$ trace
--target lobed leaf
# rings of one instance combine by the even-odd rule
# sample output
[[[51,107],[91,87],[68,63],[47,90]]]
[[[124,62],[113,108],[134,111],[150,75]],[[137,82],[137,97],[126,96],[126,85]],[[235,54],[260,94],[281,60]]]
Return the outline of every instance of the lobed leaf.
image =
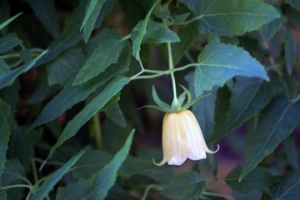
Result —
[[[260,162],[267,156],[272,153],[279,143],[283,141],[293,131],[296,126],[300,121],[300,116],[299,114],[300,110],[300,106],[295,102],[291,100],[283,99],[275,99],[272,103],[268,111],[263,118],[258,126],[257,130],[253,136],[253,146],[246,158],[245,164],[240,175],[239,180],[241,180],[250,172],[254,169],[256,165]]]
[[[204,34],[209,33],[222,36],[227,36],[242,35],[250,31],[256,30],[263,25],[281,16],[276,9],[269,5],[263,2],[256,0],[227,0],[226,3],[222,0],[180,0],[180,2],[184,4],[196,15],[196,19],[198,19],[198,29],[199,33]]]
[[[249,53],[241,48],[231,45],[223,44],[218,41],[218,39],[213,39],[204,49],[201,53],[198,58],[198,65],[195,72],[194,79],[195,95],[197,96],[206,90],[211,90],[215,86],[223,86],[224,83],[235,76],[257,77],[269,80],[266,72],[261,64],[255,59],[249,55]]]

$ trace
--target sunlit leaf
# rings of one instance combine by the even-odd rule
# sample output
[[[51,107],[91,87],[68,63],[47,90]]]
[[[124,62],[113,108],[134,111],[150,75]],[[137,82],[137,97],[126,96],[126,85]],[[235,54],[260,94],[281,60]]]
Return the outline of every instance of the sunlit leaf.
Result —
[[[163,188],[162,193],[164,195],[173,198],[187,199],[191,199],[191,200],[201,195],[201,194],[204,189],[205,183],[205,179],[196,172],[194,171],[188,171],[184,172],[178,173],[176,177],[167,185]]]
[[[76,155],[62,166],[49,177],[34,193],[31,197],[30,200],[37,200],[44,199],[47,195],[53,188],[57,183],[69,170],[77,161],[83,154],[84,152],[84,150],[82,150]]]
[[[14,20],[22,14],[23,13],[19,13],[14,16],[10,18],[1,24],[0,25],[0,31],[2,29]]]
[[[134,131],[132,131],[125,142],[124,146],[120,150],[109,163],[108,163],[92,177],[90,179],[84,180],[82,179],[75,183],[68,186],[64,188],[59,188],[56,198],[58,200],[66,200],[81,199],[92,200],[96,199],[101,200],[105,198],[109,190],[114,184],[117,176],[117,172],[120,167],[125,159],[128,153],[133,139]]]
[[[204,49],[201,53],[198,58],[198,65],[196,68],[194,80],[195,94],[196,96],[200,95],[203,91],[207,90],[211,90],[215,86],[223,86],[224,83],[235,76],[259,77],[266,80],[270,80],[269,79],[263,66],[254,58],[250,56],[248,52],[236,46],[232,45],[223,44],[218,41],[218,39],[213,39]]]
[[[60,32],[56,16],[55,9],[54,0],[27,0],[28,4],[29,3],[35,14],[48,32],[55,38],[58,38],[60,34]]]
[[[271,104],[268,111],[259,123],[258,127],[253,136],[253,144],[252,148],[247,156],[243,169],[240,175],[239,180],[241,180],[250,172],[254,169],[256,165],[260,162],[267,156],[272,153],[279,143],[283,141],[292,132],[295,127],[300,121],[300,106],[295,102],[291,100],[283,99],[276,99]]]
[[[218,35],[228,35],[226,36],[240,35],[244,34],[249,31],[257,30],[261,26],[281,16],[276,9],[269,5],[263,2],[256,0],[227,0],[226,3],[222,0],[180,0],[180,2],[184,4],[192,11],[193,11],[199,21],[198,24],[198,29],[199,33],[210,33]]]

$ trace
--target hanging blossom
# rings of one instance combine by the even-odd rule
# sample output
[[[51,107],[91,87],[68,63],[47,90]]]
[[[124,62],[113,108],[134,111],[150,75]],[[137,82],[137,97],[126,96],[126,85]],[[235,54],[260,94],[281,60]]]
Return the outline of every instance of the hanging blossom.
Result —
[[[145,106],[150,107],[166,112],[163,121],[162,141],[163,145],[163,160],[158,163],[153,162],[159,166],[165,164],[166,162],[170,165],[181,165],[188,158],[192,160],[198,160],[206,158],[206,153],[212,154],[217,152],[219,149],[219,145],[216,151],[211,151],[207,146],[204,139],[201,129],[193,113],[189,110],[186,109],[191,106],[203,96],[200,96],[195,99],[191,101],[191,95],[189,91],[182,86],[185,92],[181,94],[178,99],[174,100],[171,106],[160,100],[153,86],[152,93],[154,100],[159,106]],[[188,99],[186,104],[184,106],[183,103],[187,94]]]
[[[192,160],[198,160],[206,158],[206,153],[216,153],[219,149],[219,145],[217,150],[213,151],[209,150],[206,144],[200,127],[194,115],[191,111],[187,110],[181,110],[183,111],[176,112],[166,113],[163,120],[163,134],[162,138],[163,142],[163,160],[156,165],[160,166],[166,163],[166,162],[170,165],[181,165],[188,158]]]

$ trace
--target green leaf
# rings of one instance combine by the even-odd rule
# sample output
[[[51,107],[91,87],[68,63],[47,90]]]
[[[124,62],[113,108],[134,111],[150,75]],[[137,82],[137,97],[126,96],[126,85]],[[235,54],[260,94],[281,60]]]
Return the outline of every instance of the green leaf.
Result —
[[[83,21],[81,25],[80,30],[82,30],[83,28],[84,34],[84,38],[85,42],[87,42],[93,30],[98,16],[103,5],[106,1],[107,0],[90,0],[86,8],[86,13]]]
[[[40,125],[50,121],[57,117],[63,112],[70,108],[75,104],[87,98],[88,94],[89,95],[106,82],[113,77],[119,74],[128,70],[131,52],[129,47],[125,47],[125,49],[122,53],[119,60],[118,59],[118,64],[113,65],[98,76],[87,82],[83,84],[79,85],[73,86],[71,81],[66,85],[62,91],[49,102],[43,110],[39,117],[34,121],[30,127],[32,129]]]
[[[21,127],[15,126],[13,130],[11,132],[9,143],[9,148],[7,152],[7,158],[17,158],[24,167],[26,171],[31,168],[31,159],[33,159],[34,155],[35,142],[40,138],[41,132],[37,131],[32,131],[28,132],[26,127]]]
[[[119,152],[115,155],[113,159],[108,163],[91,178],[86,180],[82,179],[75,183],[64,188],[59,188],[57,193],[56,200],[81,199],[92,200],[96,199],[100,200],[105,198],[109,190],[114,184],[116,180],[118,170],[122,164],[126,157],[128,153],[133,139],[134,131],[131,132],[126,141],[124,145]]]
[[[33,67],[38,60],[45,54],[46,54],[47,51],[44,51],[38,56],[29,62],[24,64],[24,65],[18,68],[4,74],[0,75],[0,89],[1,89],[7,86],[12,84],[19,75],[26,72]]]
[[[8,35],[4,37],[0,38],[0,54],[4,53],[21,44],[23,42],[20,39],[13,34],[9,34],[11,35]]]
[[[99,46],[93,53],[86,61],[84,65],[79,72],[75,79],[73,83],[74,85],[78,85],[87,81],[96,76],[107,69],[111,64],[117,63],[119,56],[122,51],[126,41],[113,39],[108,39],[104,41],[103,41]]]
[[[138,174],[139,175],[143,175],[149,177],[158,182],[163,183],[167,183],[174,177],[175,173],[175,169],[171,167],[166,165],[164,166],[158,167],[154,164],[152,160],[148,160],[136,157],[130,156],[125,160],[125,161],[120,169],[120,170],[118,174],[121,176],[129,177],[130,176]]]
[[[174,63],[176,64],[185,53],[191,46],[194,42],[196,39],[198,35],[198,32],[196,26],[196,22],[194,22],[184,27],[180,27],[178,34],[178,35],[180,38],[180,42],[175,44],[174,51],[175,51],[174,56]]]
[[[263,169],[257,168],[250,172],[242,181],[238,181],[240,173],[242,169],[242,166],[237,166],[226,176],[225,180],[229,187],[234,191],[240,192],[246,194],[257,190],[261,190],[266,188],[271,185],[272,185],[280,180],[279,179]]]
[[[58,25],[55,10],[54,0],[27,0],[28,4],[29,3],[35,14],[40,21],[48,32],[55,38],[58,38],[60,34],[59,26]]]
[[[157,94],[157,93],[154,86],[152,88],[152,96],[154,101],[158,106],[159,107],[163,109],[164,110],[171,110],[171,106],[161,100]]]
[[[38,66],[43,64],[51,60],[61,53],[63,51],[73,46],[79,42],[82,38],[82,35],[79,30],[80,29],[80,25],[84,17],[84,9],[82,9],[86,4],[89,1],[80,1],[80,3],[77,8],[73,12],[66,22],[61,35],[58,39],[55,40],[47,47],[48,51],[46,55],[39,61],[37,63]]]
[[[280,182],[279,182],[270,188],[271,193],[272,197],[276,200],[298,199],[300,194],[300,169],[296,169],[289,172],[280,177]]]
[[[58,147],[62,144],[67,140],[75,135],[80,128],[94,115],[105,106],[106,103],[117,93],[129,82],[129,79],[124,77],[118,77],[110,81],[110,82],[88,105],[78,114],[68,123],[56,144],[52,147],[48,156],[41,167],[41,169],[46,162],[52,155],[57,147]]]
[[[163,188],[162,193],[164,195],[172,198],[189,199],[195,199],[195,198],[200,196],[204,189],[205,183],[205,179],[195,171],[188,171],[184,172],[178,173],[176,177],[167,185]]]
[[[84,150],[80,151],[80,152],[67,162],[50,176],[35,192],[31,197],[30,200],[37,200],[44,199],[47,195],[53,188],[57,183],[69,170],[77,161],[83,154],[84,152]]]
[[[278,9],[276,6],[276,8],[280,14],[281,15],[280,18],[278,18],[262,26],[259,30],[259,32],[261,36],[263,41],[266,42],[270,40],[280,29],[282,25],[283,21],[283,17],[279,7]]]
[[[229,45],[220,43],[217,39],[213,39],[204,49],[201,53],[198,58],[198,65],[196,68],[194,80],[195,94],[197,96],[206,90],[211,90],[215,86],[223,86],[224,83],[233,77],[238,75],[242,76],[253,77],[259,77],[264,79],[269,81],[269,79],[264,68],[257,60],[250,56],[248,52],[240,48],[233,45]]]
[[[10,185],[15,182],[19,180],[23,180],[24,178],[25,172],[24,168],[17,159],[12,159],[14,160],[7,160],[6,164],[5,162],[5,167],[1,177],[2,180],[1,181],[2,184],[8,186],[6,185]]]
[[[298,10],[299,12],[300,10],[300,2],[297,0],[285,0],[285,4],[286,3],[290,5],[294,8]]]
[[[118,103],[116,102],[114,103],[112,103],[109,107],[104,110],[106,115],[115,123],[120,126],[124,128],[126,128],[126,120],[122,112]]]
[[[180,0],[180,2],[184,4],[192,11],[193,11],[199,21],[198,24],[198,29],[199,33],[204,34],[208,33],[225,36],[242,35],[250,31],[257,30],[261,26],[281,16],[276,9],[269,5],[263,2],[256,0],[227,0],[225,4],[223,0],[213,0],[215,1],[207,0]]]
[[[7,66],[6,62],[2,59],[0,59],[0,75],[11,71],[11,69]]]
[[[239,178],[241,180],[250,172],[254,169],[256,165],[260,162],[267,156],[272,153],[279,143],[283,141],[293,131],[296,126],[300,121],[300,106],[295,102],[290,100],[284,99],[276,99],[271,104],[268,111],[263,118],[258,126],[257,130],[252,137],[253,137],[253,146],[246,158],[245,164]]]
[[[149,20],[150,16],[153,11],[155,7],[158,2],[157,0],[148,12],[145,18],[142,23],[140,30],[138,34],[135,34],[131,35],[131,39],[133,40],[133,48],[132,55],[138,60],[140,60],[140,56],[139,54],[140,50],[140,46],[142,42],[143,38],[147,31],[146,28],[147,28],[147,24]]]
[[[296,10],[291,7],[286,6],[284,10],[285,17],[287,18],[288,22],[295,26],[298,30],[300,27],[300,20],[299,22],[300,16],[300,11]]]
[[[1,24],[0,25],[0,31],[2,29],[14,20],[22,14],[23,13],[19,13],[15,15],[7,20]]]
[[[3,171],[5,165],[6,159],[6,152],[8,148],[8,142],[10,133],[9,126],[7,122],[8,117],[9,119],[10,113],[10,106],[7,104],[1,99],[0,100],[0,153],[0,183],[1,181],[1,175]]]
[[[293,34],[291,30],[289,29],[283,29],[282,32],[283,32],[283,36],[285,47],[285,62],[287,70],[289,75],[291,75],[293,68],[293,66],[295,62],[297,51],[296,46],[296,42]]]
[[[48,79],[49,85],[53,85],[58,83],[62,85],[64,85],[76,76],[77,73],[82,65],[82,57],[81,49],[72,49],[65,52],[61,55],[59,56],[52,62],[48,65]]]
[[[176,33],[172,31],[168,28],[164,26],[149,19],[148,24],[147,22],[146,32],[143,37],[142,42],[143,43],[148,43],[152,44],[165,43],[170,42],[170,43],[174,42],[178,42],[181,40],[180,39],[176,34]],[[140,21],[135,27],[132,31],[131,36],[132,38],[136,38],[137,36],[140,32],[143,21]]]
[[[273,97],[282,87],[282,83],[276,80],[269,83],[264,82],[257,78],[237,77],[235,84],[231,89],[231,94],[230,107],[226,121],[224,120],[225,123],[215,127],[214,134],[210,137],[208,141],[211,142],[217,141],[224,137],[229,133],[240,127],[242,123],[259,113],[261,109],[265,107],[269,103]]]
[[[72,173],[74,177],[78,180],[83,179],[88,179],[95,175],[101,169],[109,162],[112,160],[113,156],[110,154],[106,152],[102,151],[92,150],[91,147],[87,147],[85,152],[82,156],[74,166],[74,170],[72,170]]]

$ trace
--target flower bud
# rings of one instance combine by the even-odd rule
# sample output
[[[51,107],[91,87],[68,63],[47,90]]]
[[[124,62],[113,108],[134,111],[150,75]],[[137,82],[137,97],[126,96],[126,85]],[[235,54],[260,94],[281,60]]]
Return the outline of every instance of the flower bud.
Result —
[[[160,166],[168,162],[169,165],[180,165],[188,158],[192,160],[198,160],[206,158],[206,153],[216,153],[219,149],[219,145],[217,150],[213,151],[209,150],[205,142],[202,132],[198,123],[194,115],[191,111],[187,110],[181,110],[183,111],[176,112],[166,113],[163,120],[163,134],[162,138],[163,142],[163,160],[156,165]]]

